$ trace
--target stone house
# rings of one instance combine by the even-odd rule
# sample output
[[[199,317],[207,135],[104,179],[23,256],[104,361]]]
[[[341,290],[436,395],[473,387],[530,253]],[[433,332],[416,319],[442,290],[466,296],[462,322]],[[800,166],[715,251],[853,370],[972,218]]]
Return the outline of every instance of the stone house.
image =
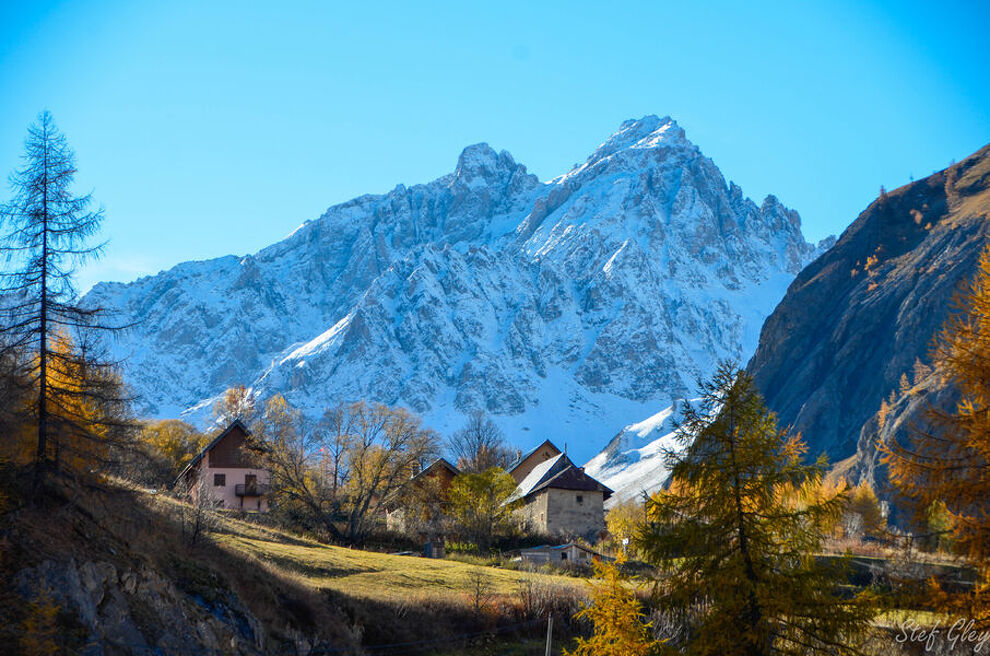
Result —
[[[538,465],[562,453],[550,440],[545,440],[543,443],[525,453],[519,452],[516,459],[506,470],[511,474],[518,484]]]
[[[548,440],[530,452],[520,456],[514,464],[510,466],[509,472],[517,482],[517,488],[508,501],[523,500],[523,505],[517,512],[527,529],[536,533],[567,538],[581,537],[591,542],[597,541],[605,531],[604,501],[612,495],[611,490],[587,474]]]
[[[204,494],[210,495],[219,507],[262,512],[269,511],[269,494],[270,472],[259,465],[257,456],[246,447],[250,432],[240,420],[235,420],[201,451],[180,473],[173,485],[185,487],[194,503]]]
[[[429,541],[438,541],[445,531],[445,516],[447,509],[447,495],[455,477],[460,474],[460,469],[441,456],[411,477],[409,481],[391,503],[386,504],[386,525],[389,530],[406,531],[414,528],[421,539]],[[416,512],[425,516],[419,517],[410,516],[409,502],[411,497],[417,497],[418,502],[413,504]]]

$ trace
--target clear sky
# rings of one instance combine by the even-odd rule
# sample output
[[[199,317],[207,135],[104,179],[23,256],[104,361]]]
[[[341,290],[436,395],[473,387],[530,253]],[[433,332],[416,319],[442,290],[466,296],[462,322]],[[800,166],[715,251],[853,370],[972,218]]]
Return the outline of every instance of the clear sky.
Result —
[[[508,151],[546,181],[585,157],[626,118],[670,114],[686,129],[687,135],[757,202],[770,192],[801,213],[810,240],[841,232],[884,185],[891,189],[964,157],[990,141],[990,2],[695,2],[370,2],[34,1],[0,0],[0,172],[11,171],[17,164],[28,125],[40,110],[48,107],[78,154],[80,188],[105,206],[104,236],[111,241],[104,260],[81,273],[83,287],[101,279],[128,280],[186,260],[256,251],[340,201],[434,178],[452,170],[462,147],[482,140]]]

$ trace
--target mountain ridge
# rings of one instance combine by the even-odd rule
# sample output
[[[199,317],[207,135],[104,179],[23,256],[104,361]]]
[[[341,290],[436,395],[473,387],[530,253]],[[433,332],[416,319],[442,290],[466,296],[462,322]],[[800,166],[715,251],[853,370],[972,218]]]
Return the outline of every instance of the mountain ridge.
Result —
[[[342,202],[256,254],[183,264],[133,283],[95,286],[86,301],[114,309],[141,326],[114,347],[117,356],[130,356],[127,372],[150,414],[202,417],[211,399],[232,384],[248,384],[260,395],[281,392],[312,416],[324,405],[363,397],[410,406],[440,431],[455,428],[466,410],[484,408],[519,442],[562,433],[578,447],[577,458],[627,423],[691,392],[694,382],[720,358],[745,356],[755,348],[757,326],[815,250],[801,235],[799,216],[770,195],[758,206],[726,179],[672,119],[650,116],[626,122],[582,164],[543,184],[509,154],[481,142],[463,149],[453,172],[428,182]]]
[[[888,394],[898,388],[901,375],[909,375],[916,359],[926,360],[930,341],[947,316],[955,289],[972,274],[980,249],[987,240],[990,211],[990,145],[945,170],[881,195],[844,231],[834,247],[798,275],[784,299],[764,324],[760,344],[748,368],[782,423],[804,433],[812,452],[827,451],[836,462],[855,453],[862,428]],[[972,184],[965,183],[969,174],[983,171]],[[817,298],[813,313],[807,308]]]
[[[879,457],[880,447],[894,438],[902,440],[912,428],[931,429],[928,406],[950,408],[955,398],[950,388],[937,386],[938,376],[912,382],[915,362],[926,363],[930,340],[949,314],[954,291],[974,273],[979,253],[990,237],[990,146],[986,146],[957,164],[886,193],[872,202],[832,245],[797,275],[779,304],[763,324],[759,344],[747,368],[780,424],[802,434],[813,457],[824,451],[852,482],[869,481],[883,498],[890,495]],[[667,419],[672,409],[621,429],[601,453],[586,464],[587,471],[615,489],[614,503],[659,488],[666,473],[661,451],[675,444],[673,427]],[[904,375],[910,380],[908,390],[899,392]],[[880,411],[890,394],[889,406]]]

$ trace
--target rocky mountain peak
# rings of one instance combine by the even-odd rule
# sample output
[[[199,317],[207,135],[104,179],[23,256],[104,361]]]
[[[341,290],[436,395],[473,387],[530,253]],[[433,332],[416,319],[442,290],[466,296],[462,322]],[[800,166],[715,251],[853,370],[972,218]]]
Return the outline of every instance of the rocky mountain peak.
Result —
[[[630,119],[623,122],[618,130],[596,149],[588,159],[584,167],[590,166],[623,151],[636,150],[647,150],[671,148],[685,148],[697,150],[686,137],[684,130],[669,116],[660,118],[655,115],[648,115],[638,120]]]
[[[478,143],[466,147],[459,156],[453,177],[454,181],[465,184],[470,187],[497,184],[506,180],[517,173],[526,175],[526,168],[516,163],[511,154],[506,151],[497,152],[488,143]]]
[[[335,403],[366,399],[413,408],[437,431],[458,429],[467,410],[486,409],[520,448],[550,436],[571,443],[576,458],[588,456],[632,418],[645,416],[688,394],[719,358],[742,360],[755,350],[757,330],[811,250],[796,224],[777,232],[739,188],[730,190],[720,172],[667,116],[627,121],[582,166],[544,185],[506,152],[482,143],[464,148],[451,175],[338,205],[284,240],[245,260],[203,262],[195,271],[182,267],[123,286],[95,288],[93,300],[119,311],[124,321],[140,326],[112,347],[126,363],[128,379],[142,397],[147,414],[170,417],[192,408],[193,416],[230,385],[248,384],[262,397],[279,391],[310,416]],[[787,223],[789,209],[774,205],[772,218]]]

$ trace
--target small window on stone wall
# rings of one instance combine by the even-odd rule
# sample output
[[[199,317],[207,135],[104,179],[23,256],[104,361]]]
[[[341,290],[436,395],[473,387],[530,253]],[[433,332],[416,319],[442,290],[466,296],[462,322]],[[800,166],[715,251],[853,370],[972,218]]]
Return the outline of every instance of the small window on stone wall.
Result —
[[[214,474],[214,486],[222,487],[225,486],[225,474]]]
[[[576,500],[578,504],[582,504],[583,502],[583,495],[580,495],[580,494],[576,496]]]

